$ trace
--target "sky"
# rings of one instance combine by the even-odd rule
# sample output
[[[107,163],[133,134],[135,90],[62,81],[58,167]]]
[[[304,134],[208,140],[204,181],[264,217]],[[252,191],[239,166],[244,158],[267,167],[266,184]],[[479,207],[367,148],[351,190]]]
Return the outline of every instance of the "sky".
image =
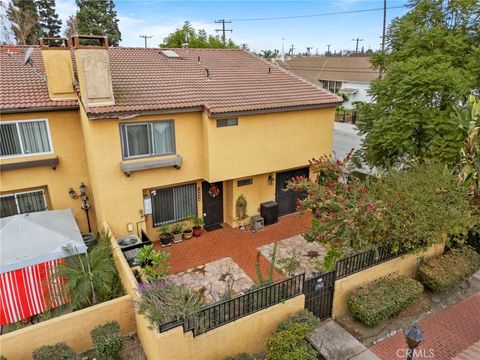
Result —
[[[376,50],[380,48],[383,17],[383,11],[363,12],[325,16],[270,20],[245,21],[244,19],[308,15],[354,11],[377,8],[383,8],[383,0],[328,0],[306,1],[174,1],[136,0],[115,0],[119,21],[119,26],[122,36],[121,46],[144,46],[144,40],[139,35],[153,36],[148,41],[149,46],[158,46],[167,35],[182,25],[184,21],[190,21],[196,29],[204,29],[212,35],[222,25],[213,23],[219,19],[232,20],[227,28],[234,30],[228,34],[237,44],[247,43],[250,49],[256,52],[267,49],[277,49],[281,51],[283,42],[286,52],[293,44],[296,52],[306,52],[306,47],[311,47],[313,52],[324,53],[330,43],[330,50],[355,49],[355,43],[352,39],[360,38],[359,48]],[[63,21],[76,11],[75,0],[56,0],[58,13]],[[395,17],[405,15],[406,7],[387,10],[387,24]],[[407,0],[387,0],[388,7],[398,7],[406,4]]]

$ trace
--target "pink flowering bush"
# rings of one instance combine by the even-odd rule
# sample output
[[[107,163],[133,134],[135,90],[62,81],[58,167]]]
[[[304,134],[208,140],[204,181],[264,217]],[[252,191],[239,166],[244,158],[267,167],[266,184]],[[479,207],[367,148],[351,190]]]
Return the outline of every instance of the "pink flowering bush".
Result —
[[[311,228],[303,234],[308,241],[315,241],[327,246],[329,252],[328,256],[336,258],[351,252],[369,248],[379,241],[379,220],[382,216],[384,207],[372,197],[366,183],[361,182],[355,178],[351,178],[347,165],[350,158],[351,152],[342,161],[329,156],[323,156],[317,159],[310,160],[311,171],[316,175],[316,181],[301,177],[293,178],[286,187],[292,190],[305,192],[306,198],[298,202],[299,210],[311,210],[314,215]]]

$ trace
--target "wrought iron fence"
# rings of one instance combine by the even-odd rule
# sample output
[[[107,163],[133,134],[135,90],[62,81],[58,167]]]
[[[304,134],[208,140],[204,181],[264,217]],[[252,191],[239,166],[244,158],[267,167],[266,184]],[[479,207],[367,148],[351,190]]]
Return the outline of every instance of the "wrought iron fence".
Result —
[[[341,259],[336,262],[336,279],[339,279],[373,266],[388,260],[404,254],[404,252],[394,252],[391,244],[386,244],[374,249],[357,254]]]
[[[284,301],[299,295],[303,293],[305,275],[301,274],[264,287],[250,291],[247,293],[228,300],[223,301],[207,306],[196,313],[186,317],[182,320],[165,323],[159,326],[159,332],[168,330],[177,326],[183,323],[183,332],[192,331],[194,336],[202,334],[213,329]]]

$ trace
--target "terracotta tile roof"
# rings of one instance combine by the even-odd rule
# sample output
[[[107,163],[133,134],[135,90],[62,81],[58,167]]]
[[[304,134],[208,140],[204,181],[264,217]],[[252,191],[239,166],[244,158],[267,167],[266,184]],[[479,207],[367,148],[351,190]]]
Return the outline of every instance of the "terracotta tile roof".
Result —
[[[49,99],[44,67],[39,46],[35,47],[32,56],[33,66],[28,65],[24,65],[25,52],[29,48],[25,46],[19,46],[17,50],[8,55],[7,48],[3,47],[0,50],[0,70],[1,74],[0,97],[0,112],[4,112],[16,110],[41,109],[46,109],[51,108],[62,109],[76,107],[77,101],[53,101]]]
[[[279,65],[305,79],[316,84],[321,80],[332,80],[350,82],[360,82],[367,83],[378,78],[379,72],[372,68],[369,57],[328,57],[312,56],[310,57],[293,57],[282,62],[278,61]]]
[[[89,113],[98,114],[166,109],[174,109],[194,107],[203,107],[210,113],[235,112],[296,106],[334,105],[342,101],[340,98],[295,76],[280,68],[243,50],[231,49],[171,49],[180,55],[180,59],[167,57],[160,53],[160,49],[148,48],[119,48],[108,48],[112,77],[113,87],[116,105],[104,107],[89,107]],[[211,78],[207,78],[207,68]]]
[[[160,49],[150,48],[125,48],[117,47],[108,49],[115,101],[115,106],[90,106],[87,111],[91,117],[105,117],[111,115],[138,113],[143,111],[166,110],[176,111],[188,108],[204,109],[211,114],[309,106],[334,106],[341,102],[340,98],[325,90],[313,85],[281,68],[243,50],[231,49],[173,49],[181,58],[169,58],[160,53]],[[0,110],[74,106],[77,102],[67,101],[49,101],[46,83],[43,77],[44,69],[39,47],[35,47],[33,55],[34,66],[22,65],[26,48],[20,47],[20,54],[14,55],[1,54],[2,85],[0,87]]]

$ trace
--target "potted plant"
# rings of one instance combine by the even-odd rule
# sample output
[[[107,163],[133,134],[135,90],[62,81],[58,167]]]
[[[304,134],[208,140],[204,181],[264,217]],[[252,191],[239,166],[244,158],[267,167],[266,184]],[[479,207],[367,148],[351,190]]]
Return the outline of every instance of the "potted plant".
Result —
[[[154,250],[153,245],[146,245],[139,249],[134,259],[135,262],[139,264],[143,267],[147,265],[152,265],[152,257]]]
[[[194,226],[193,227],[193,236],[198,237],[200,237],[202,233],[202,231],[203,219],[199,218],[197,218],[193,219],[193,221]]]
[[[188,227],[183,231],[183,239],[187,240],[192,238],[193,234],[193,232],[192,228]]]
[[[182,239],[184,227],[182,223],[177,223],[172,226],[173,241],[174,243],[178,243],[182,241],[184,239]]]
[[[163,224],[165,225],[160,226],[159,230],[160,234],[160,239],[162,247],[170,246],[173,239],[173,236],[171,232],[170,233],[170,228],[168,224]]]

